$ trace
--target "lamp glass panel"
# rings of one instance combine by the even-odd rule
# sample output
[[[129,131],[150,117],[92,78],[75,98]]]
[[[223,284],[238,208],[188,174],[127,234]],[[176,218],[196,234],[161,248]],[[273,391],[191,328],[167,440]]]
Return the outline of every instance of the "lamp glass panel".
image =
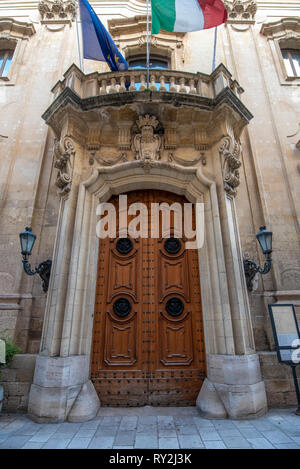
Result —
[[[20,233],[20,240],[21,248],[21,252],[26,252],[27,246],[27,234],[25,233]]]
[[[267,234],[266,232],[266,246],[267,250],[272,250],[272,232],[268,232]]]
[[[22,253],[29,254],[27,255],[31,254],[32,249],[35,242],[36,236],[35,234],[30,232],[31,231],[26,231],[20,234],[20,239],[21,249]]]
[[[265,230],[260,231],[256,236],[259,243],[263,252],[264,253],[271,252],[272,250],[272,232],[264,229]]]

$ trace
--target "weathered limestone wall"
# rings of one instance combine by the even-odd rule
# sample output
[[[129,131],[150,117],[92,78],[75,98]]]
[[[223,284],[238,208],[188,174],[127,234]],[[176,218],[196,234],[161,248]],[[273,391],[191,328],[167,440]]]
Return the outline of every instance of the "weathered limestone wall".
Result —
[[[6,117],[0,123],[0,134],[6,138],[0,138],[1,167],[0,176],[0,210],[2,222],[0,228],[0,247],[2,262],[0,277],[0,318],[1,330],[8,329],[23,352],[32,353],[38,352],[39,348],[45,303],[45,296],[42,291],[39,276],[29,277],[24,274],[21,262],[18,234],[27,226],[31,226],[37,235],[37,241],[31,259],[33,267],[41,261],[51,257],[54,243],[59,205],[53,180],[52,156],[53,152],[53,138],[52,133],[41,119],[41,115],[51,101],[51,88],[73,61],[77,51],[73,46],[76,40],[74,24],[56,32],[51,32],[39,22],[39,13],[37,9],[3,10],[3,5],[0,11],[1,16],[11,16],[19,21],[26,22],[33,21],[36,32],[28,39],[23,40],[11,68],[11,75],[8,81],[0,80],[1,104],[1,115]],[[14,317],[15,332],[13,335],[11,325]],[[10,302],[10,307],[5,306]]]
[[[256,346],[258,350],[269,350],[271,340],[268,336],[269,320],[266,304],[278,301],[297,304],[300,292],[299,220],[299,151],[295,146],[300,137],[298,124],[300,117],[296,102],[299,98],[299,80],[285,80],[281,69],[280,54],[274,54],[274,41],[267,33],[262,34],[262,24],[276,22],[282,17],[299,17],[299,2],[282,5],[283,11],[269,9],[263,2],[258,2],[258,10],[255,16],[256,23],[252,25],[229,24],[221,32],[225,63],[233,71],[244,88],[243,101],[255,116],[242,136],[243,156],[243,163],[240,174],[241,182],[236,200],[239,219],[239,226],[243,251],[249,253],[251,257],[263,264],[264,260],[254,236],[263,223],[273,231],[273,267],[268,275],[258,277],[253,294],[249,294]],[[289,32],[290,35],[296,37],[298,33]],[[282,36],[286,33],[282,25]]]
[[[279,365],[276,352],[258,352],[262,374],[265,384],[268,402],[269,407],[286,407],[297,406],[297,402],[294,383],[290,367],[280,363]],[[298,382],[300,387],[300,381],[299,370],[297,370]]]
[[[4,392],[3,411],[8,412],[26,412],[28,405],[28,398],[31,384],[33,380],[36,359],[36,355],[32,354],[17,354],[14,358],[12,363],[9,368],[2,369],[1,372],[2,375],[1,382],[4,388]]]

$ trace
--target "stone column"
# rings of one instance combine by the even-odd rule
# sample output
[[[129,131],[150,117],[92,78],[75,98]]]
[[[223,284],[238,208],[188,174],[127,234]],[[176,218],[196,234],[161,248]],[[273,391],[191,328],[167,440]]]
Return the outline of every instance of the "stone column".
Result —
[[[197,405],[202,414],[208,418],[224,418],[228,417],[236,419],[254,418],[264,414],[267,410],[265,387],[261,374],[258,356],[255,352],[255,347],[245,279],[244,274],[235,203],[236,190],[239,184],[240,150],[239,143],[228,135],[222,142],[221,146],[214,148],[214,167],[217,181],[218,193],[218,201],[224,254],[225,268],[223,275],[223,289],[227,292],[231,315],[231,320],[233,335],[234,350],[226,354],[207,353],[207,377],[197,399]]]
[[[81,169],[82,149],[78,146],[68,137],[64,137],[61,143],[56,142],[55,149],[55,166],[58,170],[56,184],[59,188],[61,198],[57,234],[55,244],[52,268],[45,315],[41,351],[37,358],[33,382],[29,396],[28,415],[37,422],[61,422],[67,420],[74,422],[89,420],[96,415],[100,405],[98,397],[89,377],[89,354],[76,350],[71,351],[66,344],[66,339],[70,339],[69,326],[73,316],[69,314],[70,293],[75,293],[68,288],[72,280],[69,275],[71,263],[78,260],[72,258],[73,242],[77,232],[74,228]]]

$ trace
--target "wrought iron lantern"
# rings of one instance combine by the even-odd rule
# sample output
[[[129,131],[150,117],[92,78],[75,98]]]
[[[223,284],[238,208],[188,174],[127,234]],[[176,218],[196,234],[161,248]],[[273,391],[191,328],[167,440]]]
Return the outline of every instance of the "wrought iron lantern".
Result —
[[[259,232],[256,236],[261,248],[263,253],[266,257],[266,261],[263,268],[257,265],[255,261],[251,259],[244,259],[244,270],[246,278],[247,287],[249,291],[253,291],[253,281],[257,272],[263,275],[268,273],[270,271],[272,264],[272,260],[271,256],[272,250],[272,231],[267,230],[265,226],[261,226]]]
[[[29,256],[30,256],[36,239],[36,235],[32,232],[32,228],[26,227],[24,232],[19,234],[21,247],[21,253],[23,257],[22,261],[25,273],[30,276],[38,274],[42,280],[42,288],[45,293],[48,291],[49,281],[51,270],[52,261],[49,259],[40,263],[34,270],[31,269],[31,265],[28,261]]]

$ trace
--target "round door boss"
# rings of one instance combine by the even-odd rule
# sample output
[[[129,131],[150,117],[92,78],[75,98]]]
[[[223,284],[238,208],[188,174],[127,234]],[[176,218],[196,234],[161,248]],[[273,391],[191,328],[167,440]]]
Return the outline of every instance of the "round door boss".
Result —
[[[116,315],[123,318],[129,315],[132,309],[132,306],[130,302],[127,298],[121,297],[116,300],[113,305],[113,310]]]
[[[174,317],[180,316],[183,313],[184,309],[184,304],[182,300],[180,298],[176,297],[171,297],[166,303],[166,310],[168,314]]]

